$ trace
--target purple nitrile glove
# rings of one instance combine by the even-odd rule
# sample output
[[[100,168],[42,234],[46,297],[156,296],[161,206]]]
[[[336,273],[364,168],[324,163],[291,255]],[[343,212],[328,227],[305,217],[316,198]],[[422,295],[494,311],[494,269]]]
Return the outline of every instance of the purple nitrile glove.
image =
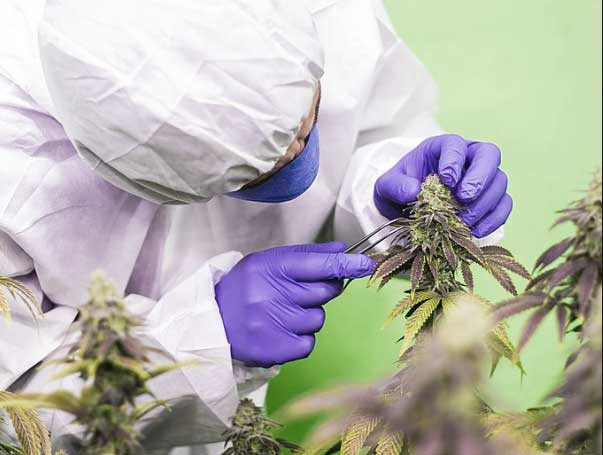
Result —
[[[374,188],[374,201],[377,208],[382,215],[390,219],[399,218],[401,210],[405,205],[415,201],[420,191],[421,184],[428,175],[436,172],[464,206],[460,216],[472,229],[474,235],[479,238],[489,235],[505,223],[511,212],[513,204],[512,197],[507,193],[508,177],[499,168],[501,161],[501,153],[498,147],[491,143],[468,141],[457,135],[448,134],[430,138],[424,141],[400,160],[397,164],[378,179]]]
[[[221,280],[215,287],[216,297],[232,352],[232,357],[251,366],[268,367],[307,357],[312,352],[315,342],[314,334],[322,328],[326,316],[321,306],[340,294],[343,287],[343,278],[362,278],[372,273],[376,263],[369,257],[357,254],[343,254],[346,244],[339,242],[331,243],[278,247],[246,256],[228,273]]]

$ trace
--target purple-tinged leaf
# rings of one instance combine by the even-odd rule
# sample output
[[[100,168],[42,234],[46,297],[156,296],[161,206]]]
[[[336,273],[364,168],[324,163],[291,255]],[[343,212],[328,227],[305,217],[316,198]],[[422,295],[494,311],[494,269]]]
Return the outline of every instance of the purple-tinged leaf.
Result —
[[[543,304],[547,299],[547,295],[544,293],[539,292],[539,293],[524,294],[510,300],[497,305],[494,307],[493,316],[495,321],[500,321],[520,313],[539,306]]]
[[[480,248],[476,245],[473,242],[470,238],[466,237],[456,236],[452,236],[452,240],[459,246],[464,249],[467,253],[471,255],[478,264],[484,267],[487,267],[487,262],[485,257]]]
[[[590,302],[598,281],[599,275],[598,267],[595,262],[584,269],[578,282],[578,298],[582,314],[585,314]]]
[[[545,287],[547,281],[550,276],[554,273],[555,269],[551,269],[544,272],[543,272],[534,278],[527,284],[526,289],[528,291],[533,289],[538,286],[541,287]]]
[[[517,352],[521,352],[528,342],[533,336],[536,330],[542,322],[545,317],[552,311],[555,305],[550,303],[542,307],[532,314],[526,323],[524,328],[519,342],[517,348]]]
[[[412,254],[407,251],[402,251],[384,260],[382,264],[378,266],[371,278],[369,283],[373,283],[380,279],[390,277],[394,275],[413,257]]]
[[[564,215],[560,217],[553,223],[552,227],[555,227],[566,222],[570,221],[575,223],[578,219],[576,218],[579,213],[580,212],[577,213],[571,213]]]
[[[575,260],[566,262],[559,266],[554,272],[551,276],[548,283],[549,288],[552,289],[561,283],[565,279],[569,277],[573,276],[577,274],[581,271],[588,265],[588,261],[583,258]]]
[[[499,266],[491,264],[489,270],[491,274],[506,291],[514,295],[517,295],[517,290],[509,274],[503,269]]]
[[[474,278],[473,273],[470,267],[467,263],[462,263],[461,267],[461,271],[463,276],[464,281],[468,289],[472,292],[473,292],[474,288]]]
[[[422,278],[425,266],[425,256],[422,254],[420,254],[415,257],[411,269],[410,277],[411,279],[411,292],[414,293],[419,285]]]
[[[493,263],[498,265],[504,268],[509,271],[518,275],[527,280],[531,280],[531,275],[527,269],[513,258],[506,256],[498,255],[493,256],[486,256],[489,264]]]
[[[489,245],[481,247],[482,252],[486,255],[499,255],[506,256],[512,258],[513,258],[513,254],[508,250],[505,248],[495,245]]]
[[[436,266],[435,266],[434,262],[432,258],[428,258],[427,260],[427,264],[431,273],[434,282],[437,283],[439,282],[439,278],[440,276]]]
[[[450,266],[453,270],[456,270],[458,266],[458,260],[449,239],[443,239],[442,244],[443,251],[446,258]]]
[[[556,316],[558,331],[559,339],[561,343],[565,336],[567,325],[567,320],[568,312],[565,306],[561,304],[558,304],[556,310]]]
[[[540,256],[536,262],[536,269],[548,266],[549,265],[561,257],[570,247],[573,244],[574,240],[573,238],[567,238],[549,248]]]

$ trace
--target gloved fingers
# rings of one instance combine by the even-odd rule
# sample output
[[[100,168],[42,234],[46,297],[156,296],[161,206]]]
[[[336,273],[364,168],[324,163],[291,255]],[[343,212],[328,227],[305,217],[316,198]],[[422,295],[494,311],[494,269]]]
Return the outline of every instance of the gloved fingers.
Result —
[[[506,222],[511,213],[513,206],[513,200],[509,194],[505,194],[496,207],[496,208],[482,219],[473,230],[474,235],[478,238],[483,238],[495,231]]]
[[[402,172],[400,168],[394,167],[380,177],[375,184],[373,197],[375,205],[381,214],[390,220],[401,216],[401,207],[416,200],[421,188],[421,181]]]
[[[299,336],[295,347],[294,351],[296,355],[295,360],[306,358],[312,353],[315,347],[316,340],[314,335],[309,334],[307,335],[303,335]]]
[[[476,142],[468,145],[468,151],[469,165],[457,188],[456,194],[459,200],[465,204],[476,200],[489,185],[496,175],[501,162],[501,151],[496,145],[489,143]]]
[[[449,134],[436,137],[434,141],[430,143],[428,148],[430,155],[437,159],[437,165],[434,169],[436,169],[443,183],[450,188],[454,188],[459,182],[463,174],[464,167],[467,157],[467,146],[466,142],[461,136],[453,134]]]
[[[294,302],[302,308],[309,308],[321,306],[340,295],[343,289],[343,280],[324,280],[326,281],[306,282],[297,282],[300,291],[295,293]]]
[[[494,209],[498,205],[502,198],[506,193],[508,185],[508,179],[505,173],[499,170],[493,180],[489,187],[485,189],[481,196],[476,200],[468,204],[460,214],[463,221],[468,225],[472,227],[476,225],[480,220]]]
[[[240,355],[235,358],[244,362],[247,366],[256,367],[268,368],[306,357],[312,352],[314,345],[314,337],[310,335],[297,335],[284,328],[275,328],[273,332],[269,334],[270,342],[250,342],[245,351],[244,355]],[[235,354],[233,345],[233,359]]]
[[[319,253],[337,253],[345,251],[347,246],[344,242],[334,241],[333,242],[319,243],[305,244],[282,247],[288,250],[301,253],[310,253],[314,252]]]
[[[298,335],[288,332],[282,332],[280,336],[275,336],[273,345],[274,351],[259,354],[261,360],[258,365],[267,368],[276,365],[281,365],[293,361],[305,358],[309,356],[315,347],[315,335]]]
[[[305,335],[317,333],[321,330],[325,322],[326,316],[325,311],[321,308],[314,308],[306,309],[300,308],[301,311],[296,312],[291,321],[289,321],[290,327],[292,332],[298,335]]]
[[[349,278],[360,278],[368,276],[373,272],[375,265],[375,261],[367,256],[356,254],[331,253],[301,253],[293,255],[289,255],[283,258],[281,265],[286,276],[296,281],[311,282],[330,280],[339,280]]]

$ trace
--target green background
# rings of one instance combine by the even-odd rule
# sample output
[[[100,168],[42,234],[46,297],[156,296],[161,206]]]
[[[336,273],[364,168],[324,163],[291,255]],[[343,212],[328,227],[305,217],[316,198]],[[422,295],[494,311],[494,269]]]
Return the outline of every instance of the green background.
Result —
[[[388,0],[387,5],[398,32],[434,75],[441,92],[439,120],[445,129],[468,137],[497,143],[504,152],[503,167],[510,177],[510,190],[515,202],[514,214],[508,223],[504,245],[512,250],[522,263],[531,266],[541,251],[568,233],[566,228],[549,229],[557,210],[576,198],[601,159],[601,0],[459,0],[452,2],[440,0]],[[401,327],[395,324],[382,331],[381,323],[408,283],[397,281],[378,293],[357,282],[341,297],[327,306],[327,324],[317,338],[317,348],[310,358],[287,365],[270,385],[267,407],[273,414],[285,404],[305,393],[342,382],[351,383],[375,379],[392,370],[397,348],[394,342],[400,335]],[[559,379],[572,340],[561,346],[554,333],[554,322],[549,320],[522,354],[528,375],[524,379],[507,363],[501,364],[490,384],[492,400],[498,409],[520,409],[537,404]],[[479,293],[495,301],[506,296],[488,276],[480,275],[476,286]],[[312,421],[288,424],[281,434],[300,442]],[[510,334],[515,341],[524,320],[519,317],[511,323]]]

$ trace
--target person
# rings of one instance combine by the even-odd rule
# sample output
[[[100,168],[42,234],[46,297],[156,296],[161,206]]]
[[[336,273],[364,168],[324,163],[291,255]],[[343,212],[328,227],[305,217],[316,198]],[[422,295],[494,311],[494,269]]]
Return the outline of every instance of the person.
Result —
[[[142,430],[147,453],[167,453],[175,447],[191,447],[187,453],[220,453],[222,435],[241,396],[251,394],[261,403],[266,383],[284,363],[309,356],[326,317],[322,306],[342,292],[342,279],[368,276],[375,265],[367,256],[344,253],[346,241],[357,240],[416,199],[423,178],[437,172],[464,205],[462,216],[480,241],[496,242],[512,207],[498,146],[443,132],[435,120],[437,89],[426,69],[396,35],[381,0],[336,1],[222,0],[218,2],[144,0],[8,0],[0,3],[0,274],[21,279],[44,305],[45,317],[35,323],[16,306],[14,321],[0,331],[0,388],[41,391],[79,386],[77,378],[48,381],[53,369],[34,369],[39,362],[65,353],[69,330],[85,297],[90,276],[97,268],[106,271],[132,311],[144,318],[144,339],[179,361],[200,361],[152,382],[152,390],[160,399],[182,398]],[[65,414],[44,413],[58,445],[77,430]]]

